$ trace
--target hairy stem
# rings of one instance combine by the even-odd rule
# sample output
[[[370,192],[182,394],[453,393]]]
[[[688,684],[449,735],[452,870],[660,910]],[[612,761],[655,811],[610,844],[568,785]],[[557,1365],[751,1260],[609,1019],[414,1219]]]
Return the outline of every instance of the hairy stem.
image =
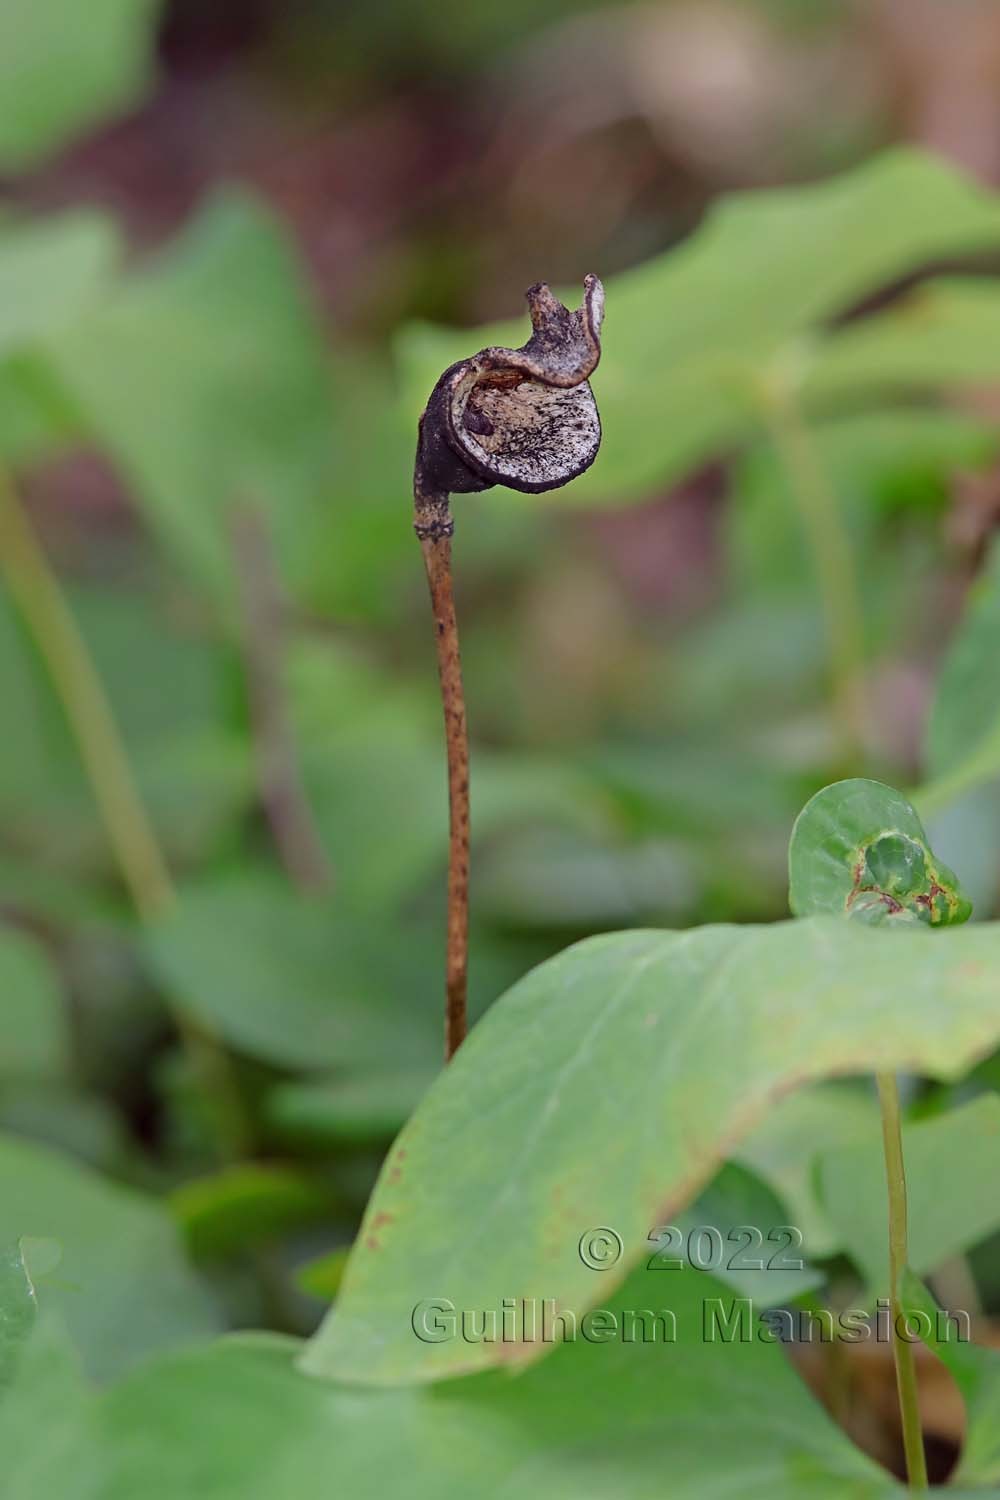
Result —
[[[445,1058],[450,1059],[466,1036],[467,1025],[468,905],[470,818],[469,799],[469,756],[466,715],[457,624],[452,587],[450,534],[420,534],[434,618],[447,750],[449,813],[449,849],[445,1033]]]
[[[928,1482],[919,1408],[913,1345],[901,1337],[899,1323],[904,1311],[900,1295],[900,1284],[907,1262],[907,1197],[901,1135],[899,1097],[895,1074],[879,1072],[876,1076],[881,1112],[888,1198],[890,1300],[894,1357],[906,1467],[911,1489],[927,1489]]]
[[[823,610],[833,694],[834,711],[844,760],[851,764],[859,760],[864,741],[863,652],[862,611],[851,546],[836,497],[833,492],[793,394],[784,389],[769,391],[763,405],[772,442],[784,469],[813,562]]]
[[[0,469],[0,570],[43,660],[74,737],[125,887],[141,922],[153,923],[165,915],[175,898],[168,868],[134,781],[132,771],[95,664],[9,476]],[[201,1024],[174,1006],[174,1020],[193,1069],[211,1102],[220,1146],[226,1155],[238,1154],[247,1144],[244,1116],[225,1053]]]
[[[282,678],[283,640],[282,601],[264,518],[251,506],[245,506],[235,516],[234,543],[243,607],[243,642],[260,800],[279,854],[292,881],[304,892],[326,891],[332,883],[332,872],[316,827],[301,776]]]

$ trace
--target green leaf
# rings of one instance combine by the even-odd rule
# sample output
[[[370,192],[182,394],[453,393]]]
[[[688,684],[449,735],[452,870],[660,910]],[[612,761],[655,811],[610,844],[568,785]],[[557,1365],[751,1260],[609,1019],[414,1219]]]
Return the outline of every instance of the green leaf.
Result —
[[[295,1283],[299,1289],[307,1295],[324,1302],[332,1302],[338,1293],[349,1253],[348,1247],[342,1246],[310,1261],[296,1269]]]
[[[291,1082],[280,1084],[270,1091],[265,1102],[265,1117],[269,1127],[284,1140],[295,1143],[327,1146],[391,1139],[415,1108],[437,1071],[428,1063],[422,1067],[411,1066],[392,1069],[377,1066],[315,1082]]]
[[[182,1230],[191,1253],[198,1258],[221,1258],[290,1229],[321,1220],[331,1209],[330,1194],[299,1171],[288,1167],[247,1162],[239,1163],[182,1184],[171,1192],[168,1205]]]
[[[767,759],[751,744],[724,746],[713,733],[695,739],[672,736],[668,744],[625,743],[599,747],[588,753],[587,764],[620,802],[629,818],[641,831],[683,834],[700,841],[716,836],[730,841],[745,827],[756,840],[793,817],[809,787],[800,771],[791,770],[772,754]],[[718,656],[726,655],[735,674],[744,664],[727,633]],[[703,692],[711,669],[695,640],[691,647],[697,666],[708,669],[701,675]],[[743,630],[749,629],[755,647],[761,644],[751,622],[744,621]],[[720,698],[728,695],[729,681],[719,685]],[[783,616],[780,628],[788,630],[788,618]],[[778,665],[769,658],[772,670]]]
[[[957,468],[984,468],[998,449],[996,432],[985,422],[924,406],[914,409],[887,410],[876,408],[815,422],[810,429],[811,443],[854,545],[855,562],[864,588],[866,623],[881,616],[905,624],[925,603],[919,591],[912,601],[898,597],[909,582],[903,545],[921,522],[936,535],[951,501],[952,476]],[[755,443],[739,459],[734,474],[733,501],[723,519],[730,577],[745,595],[815,597],[813,565],[786,467],[769,441]],[[746,601],[741,599],[740,616],[746,614]]]
[[[729,1312],[733,1295],[707,1276],[638,1273],[617,1296],[603,1299],[602,1342],[579,1337],[515,1381],[500,1372],[440,1390],[415,1389],[375,1392],[309,1380],[295,1369],[296,1341],[271,1335],[243,1335],[153,1364],[102,1397],[88,1436],[84,1394],[45,1416],[53,1424],[30,1491],[17,1467],[7,1479],[12,1500],[58,1495],[59,1500],[114,1500],[211,1494],[213,1500],[294,1500],[313,1491],[365,1500],[392,1493],[413,1500],[498,1500],[544,1495],[549,1500],[653,1500],[668,1491],[673,1500],[739,1493],[779,1500],[888,1500],[901,1492],[893,1479],[851,1444],[807,1392],[778,1347],[759,1338],[753,1317],[731,1343],[704,1337],[705,1321],[716,1328],[715,1299]],[[630,1317],[645,1310],[674,1314],[676,1343],[653,1340],[669,1323]],[[107,1477],[95,1493],[80,1483],[97,1466]],[[22,1408],[43,1374],[29,1373],[22,1380]]]
[[[909,1263],[918,1275],[933,1272],[952,1256],[968,1249],[1000,1225],[1000,1191],[993,1191],[1000,1138],[1000,1096],[983,1095],[940,1116],[905,1126],[903,1135],[908,1187]],[[817,1164],[823,1202],[842,1244],[863,1273],[872,1292],[883,1292],[887,1286],[886,1207],[885,1168],[877,1138],[865,1143],[822,1153]]]
[[[589,939],[533,971],[490,1009],[422,1102],[390,1153],[366,1214],[337,1305],[308,1351],[305,1364],[311,1372],[379,1383],[440,1378],[495,1363],[498,1351],[484,1345],[418,1345],[408,1321],[415,1302],[437,1294],[468,1308],[500,1307],[503,1297],[550,1296],[577,1313],[605,1296],[627,1267],[649,1255],[648,1233],[675,1218],[777,1098],[797,1086],[842,1073],[908,1068],[952,1078],[1000,1040],[996,987],[1000,977],[1000,926],[982,924],[932,933],[916,925],[909,939],[838,918],[818,918],[759,927],[709,927],[681,933],[638,931]],[[614,1268],[596,1274],[579,1258],[580,1237],[603,1225],[622,1236],[623,1258]],[[524,1346],[504,1350],[508,1363],[529,1359],[536,1351]]]
[[[38,942],[12,929],[0,927],[0,1076],[4,1079],[43,1079],[62,1076],[68,1069],[70,1056],[69,1020],[57,972]]]
[[[921,806],[934,810],[949,803],[956,796],[1000,775],[1000,688],[996,666],[1000,642],[1000,542],[995,542],[982,572],[971,587],[962,620],[947,652],[939,676],[927,727],[925,759],[930,782],[914,794]]]
[[[780,370],[805,373],[822,351],[825,323],[877,289],[944,256],[966,254],[1000,245],[1000,203],[936,158],[899,149],[817,185],[741,195],[724,201],[680,248],[608,281],[605,351],[593,382],[606,432],[602,451],[593,469],[565,492],[573,503],[639,499],[746,438],[758,424],[760,386]],[[522,343],[525,330],[520,322],[459,333],[420,327],[408,329],[400,346],[409,418],[415,420],[442,368],[484,345]]]
[[[71,326],[87,314],[109,291],[120,254],[119,240],[111,221],[95,212],[82,212],[54,218],[41,223],[0,229],[0,357],[31,347],[39,339]],[[0,40],[0,77],[6,62]],[[0,38],[8,8],[0,12]]]
[[[0,1132],[25,1137],[63,1152],[105,1172],[115,1172],[129,1159],[130,1147],[126,1128],[109,1096],[85,1090],[62,1078],[50,1081],[4,1081],[0,1094]]]
[[[0,1396],[13,1377],[22,1347],[34,1326],[37,1312],[37,1300],[20,1242],[9,1242],[0,1246]]]
[[[340,901],[305,900],[278,877],[253,874],[184,889],[171,912],[145,935],[145,949],[162,986],[233,1045],[251,1055],[282,1066],[315,1070],[344,1064],[365,1065],[436,1057],[439,1038],[439,995],[420,980],[421,968],[410,940],[388,943],[383,928],[362,921]]]
[[[121,590],[112,594],[92,587],[71,591],[70,603],[104,683],[143,796],[167,853],[181,859],[203,854],[249,805],[255,792],[248,745],[226,720],[231,710],[231,663],[218,647],[179,628],[162,601]],[[6,599],[0,597],[0,688],[21,707],[0,744],[0,807],[12,842],[69,866],[107,871],[113,865],[106,834],[61,707],[38,655]],[[28,889],[26,871],[17,889]]]
[[[936,1353],[953,1377],[965,1402],[967,1427],[961,1456],[957,1467],[949,1479],[949,1491],[954,1494],[951,1485],[976,1487],[975,1493],[996,1495],[1000,1489],[980,1490],[979,1486],[1000,1485],[1000,1356],[995,1349],[980,1347],[968,1341],[958,1323],[939,1308],[927,1290],[912,1272],[905,1277],[903,1292],[907,1311],[929,1319],[930,1333],[922,1341]]]
[[[371,732],[313,750],[309,758],[311,804],[338,873],[341,891],[364,909],[395,907],[438,868],[443,869],[447,854],[447,804],[441,738],[398,730],[381,734]],[[534,756],[484,751],[475,755],[471,793],[476,805],[474,837],[478,842],[505,827],[538,823],[590,830],[607,825],[606,806],[592,780],[572,766]]]
[[[10,715],[0,743],[0,801],[6,825],[18,843],[26,808],[43,808],[47,799],[51,802],[62,799],[53,795],[55,783],[69,778],[77,791],[82,788],[82,778],[67,729],[50,685],[7,593],[0,593],[0,686],[7,701],[18,703],[19,713]]]
[[[0,358],[0,453],[11,468],[22,469],[50,458],[85,440],[85,433],[78,413],[47,362],[37,353],[27,351]]]
[[[811,1257],[821,1258],[835,1253],[841,1247],[840,1227],[832,1223],[817,1191],[815,1169],[820,1152],[831,1147],[879,1140],[880,1112],[873,1092],[854,1085],[824,1084],[798,1090],[779,1101],[735,1151],[735,1159],[749,1166],[779,1193],[788,1206],[789,1220],[802,1230],[805,1247]]]
[[[165,600],[119,588],[113,593],[92,588],[72,590],[71,605],[95,660],[126,743],[141,792],[165,849],[179,861],[196,858],[212,848],[224,829],[232,828],[253,804],[256,792],[251,753],[245,734],[231,725],[233,660],[216,642],[178,623]],[[87,801],[92,806],[94,797],[87,787]]]
[[[49,360],[84,415],[94,435],[120,467],[157,531],[202,580],[220,588],[231,579],[233,507],[253,504],[267,510],[280,559],[289,566],[306,558],[314,540],[306,521],[320,501],[327,476],[329,398],[325,352],[297,260],[279,225],[264,208],[245,196],[230,192],[212,200],[182,237],[89,316],[46,343]]]
[[[785,1305],[823,1283],[825,1277],[808,1263],[811,1249],[779,1197],[759,1176],[738,1163],[727,1162],[691,1207],[677,1218],[681,1241],[675,1252],[696,1275],[710,1269],[723,1284],[752,1299],[755,1309]],[[674,1248],[675,1237],[665,1237],[663,1254],[669,1255]]]
[[[1000,375],[1000,281],[974,278],[964,281],[943,279],[923,285],[880,315],[850,325],[824,344],[822,356],[811,370],[805,386],[805,398],[830,404],[842,401],[856,402],[867,386],[869,392],[898,395],[990,384]]]
[[[370,621],[398,620],[412,597],[414,577],[414,540],[410,525],[401,518],[400,497],[412,471],[416,437],[413,425],[400,419],[397,394],[387,363],[378,362],[356,345],[335,352],[330,373],[331,393],[327,419],[333,470],[329,500],[318,511],[308,547],[303,549],[299,562],[301,595],[313,605],[342,619]]]
[[[656,839],[616,847],[566,832],[540,828],[495,841],[484,856],[477,875],[478,911],[497,924],[526,930],[545,927],[579,932],[652,920],[681,922],[695,919],[703,887],[682,847]]]
[[[208,1296],[182,1259],[176,1231],[164,1208],[135,1191],[114,1185],[94,1172],[42,1146],[0,1136],[0,1243],[27,1239],[57,1239],[63,1251],[58,1278],[37,1285],[40,1306],[61,1311],[90,1372],[99,1377],[114,1376],[153,1350],[167,1348],[216,1332],[217,1320]]]
[[[58,1314],[42,1314],[31,1337],[26,1340],[16,1362],[16,1376],[0,1401],[0,1450],[3,1454],[5,1500],[35,1500],[41,1496],[59,1496],[61,1500],[101,1500],[101,1487],[107,1479],[108,1464],[97,1440],[94,1397],[82,1380],[76,1352]]]
[[[837,782],[821,790],[806,804],[795,823],[789,847],[790,907],[799,916],[838,913],[870,924],[919,923],[945,925],[967,921],[972,910],[951,870],[934,857],[918,815],[901,794],[878,782],[861,778]]]
[[[821,702],[825,653],[822,621],[812,600],[783,599],[770,589],[766,595],[739,599],[683,635],[666,687],[674,701],[685,704],[685,719],[702,727],[702,733],[689,752],[692,767],[685,773],[683,755],[681,761],[683,785],[689,785],[708,817],[714,820],[706,779],[697,774],[697,749],[705,744],[709,767],[722,773],[716,783],[726,806],[742,806],[736,832],[748,815],[743,781],[744,767],[749,771],[751,785],[775,807],[776,773],[785,810],[779,821],[788,826],[816,781],[802,782],[802,753],[794,746],[779,755],[784,736],[774,728]],[[731,741],[738,725],[742,739],[720,755],[719,742]],[[729,839],[734,831],[732,824],[719,830]],[[725,780],[726,763],[729,767],[728,789]],[[793,806],[786,804],[794,788]],[[740,772],[733,770],[739,758]]]
[[[1000,686],[996,669],[997,656],[1000,651],[1000,541],[992,546],[988,561],[970,589],[963,618],[949,647],[937,681],[937,689],[928,722],[925,752],[927,770],[933,778],[954,770],[991,739],[995,742],[1000,731]],[[1000,772],[1000,753],[995,767]]]
[[[927,824],[933,846],[940,856],[954,867],[960,862],[963,888],[975,911],[986,913],[995,912],[1000,894],[1000,866],[995,855],[1000,842],[1000,778],[981,783],[954,797],[950,796],[936,808],[931,800]],[[926,804],[926,792],[944,783],[933,783],[924,788],[917,788],[911,794],[922,810]]]
[[[91,0],[83,7],[70,0],[47,0],[43,5],[27,0],[5,0],[0,10],[0,171],[27,169],[80,133],[136,104],[142,98],[152,73],[159,0]]]

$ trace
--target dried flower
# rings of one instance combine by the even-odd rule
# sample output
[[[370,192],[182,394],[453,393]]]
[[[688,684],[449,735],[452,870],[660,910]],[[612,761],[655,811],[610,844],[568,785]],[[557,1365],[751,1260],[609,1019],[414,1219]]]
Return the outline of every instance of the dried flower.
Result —
[[[595,459],[601,440],[600,419],[588,378],[599,362],[604,293],[599,278],[588,275],[582,307],[571,313],[542,282],[526,292],[533,333],[522,349],[487,348],[447,369],[435,386],[421,420],[415,474],[418,535],[449,534],[448,494],[483,490],[497,484],[534,494],[562,486],[586,470]]]

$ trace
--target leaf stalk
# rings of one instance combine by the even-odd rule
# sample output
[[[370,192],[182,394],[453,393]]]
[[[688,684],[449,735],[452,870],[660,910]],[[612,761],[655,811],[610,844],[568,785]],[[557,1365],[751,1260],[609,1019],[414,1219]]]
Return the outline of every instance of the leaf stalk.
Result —
[[[907,1473],[910,1489],[923,1490],[929,1487],[919,1408],[915,1361],[912,1344],[902,1337],[899,1325],[904,1313],[900,1291],[901,1281],[907,1265],[907,1195],[901,1133],[899,1095],[895,1074],[881,1071],[876,1076],[881,1113],[888,1200],[890,1299],[894,1361]]]
[[[785,473],[814,566],[824,618],[835,715],[844,760],[851,766],[859,761],[863,752],[865,721],[863,686],[864,654],[861,601],[851,545],[836,496],[832,489],[793,391],[777,380],[764,391],[762,407],[772,443]]]
[[[166,915],[176,898],[168,867],[137,787],[129,760],[96,666],[9,474],[0,469],[0,571],[40,654],[67,719],[125,887],[141,923],[152,924]],[[170,1007],[182,1045],[211,1105],[223,1156],[243,1155],[248,1144],[248,1129],[228,1058],[214,1036],[197,1020],[175,1004]]]

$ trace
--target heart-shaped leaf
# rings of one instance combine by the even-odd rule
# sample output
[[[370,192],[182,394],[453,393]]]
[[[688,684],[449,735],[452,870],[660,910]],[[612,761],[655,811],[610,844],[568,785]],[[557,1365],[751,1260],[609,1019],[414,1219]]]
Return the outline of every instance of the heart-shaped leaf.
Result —
[[[100,1175],[42,1146],[12,1137],[0,1138],[0,1244],[37,1239],[56,1240],[63,1250],[56,1277],[39,1279],[37,1290],[41,1310],[58,1309],[64,1316],[75,1343],[91,1372],[102,1377],[114,1376],[153,1350],[167,1348],[213,1333],[219,1325],[211,1299],[184,1261],[177,1233],[164,1207],[139,1193],[104,1180]]]
[[[711,927],[685,932],[628,932],[590,939],[534,970],[490,1010],[425,1097],[389,1154],[348,1266],[341,1297],[305,1357],[310,1372],[383,1383],[440,1378],[494,1363],[528,1361],[546,1351],[531,1341],[508,1347],[460,1343],[424,1344],[412,1334],[412,1307],[426,1297],[447,1296],[462,1308],[500,1308],[505,1297],[551,1297],[577,1314],[603,1297],[629,1266],[651,1255],[649,1234],[673,1220],[780,1095],[811,1080],[851,1072],[910,1068],[950,1078],[999,1041],[1000,926],[985,924],[933,933],[915,923],[906,942],[890,931],[831,917],[759,927]],[[596,1273],[581,1259],[581,1237],[600,1227],[621,1237],[621,1259]]]
[[[806,1391],[763,1322],[719,1283],[692,1273],[636,1273],[574,1340],[516,1381],[499,1372],[439,1389],[368,1391],[311,1380],[295,1370],[296,1341],[265,1335],[240,1336],[154,1363],[94,1403],[80,1388],[67,1400],[67,1374],[52,1370],[52,1349],[29,1346],[14,1397],[16,1416],[45,1411],[46,1441],[32,1452],[0,1413],[0,1445],[7,1456],[4,1493],[14,1500],[133,1500],[137,1496],[211,1495],[213,1500],[297,1500],[307,1492],[365,1500],[388,1494],[419,1500],[502,1500],[544,1495],[551,1500],[660,1500],[700,1500],[722,1494],[768,1496],[770,1500],[888,1500],[901,1493],[894,1480],[850,1444]],[[57,1379],[61,1400],[54,1410],[44,1398]]]
[[[994,1186],[1000,1149],[1000,1096],[985,1094],[942,1115],[906,1126],[903,1135],[908,1184],[908,1254],[911,1267],[919,1274],[934,1272],[949,1258],[969,1248],[1000,1226],[1000,1189]],[[885,1290],[887,1265],[885,1168],[877,1138],[868,1142],[822,1153],[817,1164],[824,1207],[837,1232],[837,1238],[863,1272],[872,1291]]]

